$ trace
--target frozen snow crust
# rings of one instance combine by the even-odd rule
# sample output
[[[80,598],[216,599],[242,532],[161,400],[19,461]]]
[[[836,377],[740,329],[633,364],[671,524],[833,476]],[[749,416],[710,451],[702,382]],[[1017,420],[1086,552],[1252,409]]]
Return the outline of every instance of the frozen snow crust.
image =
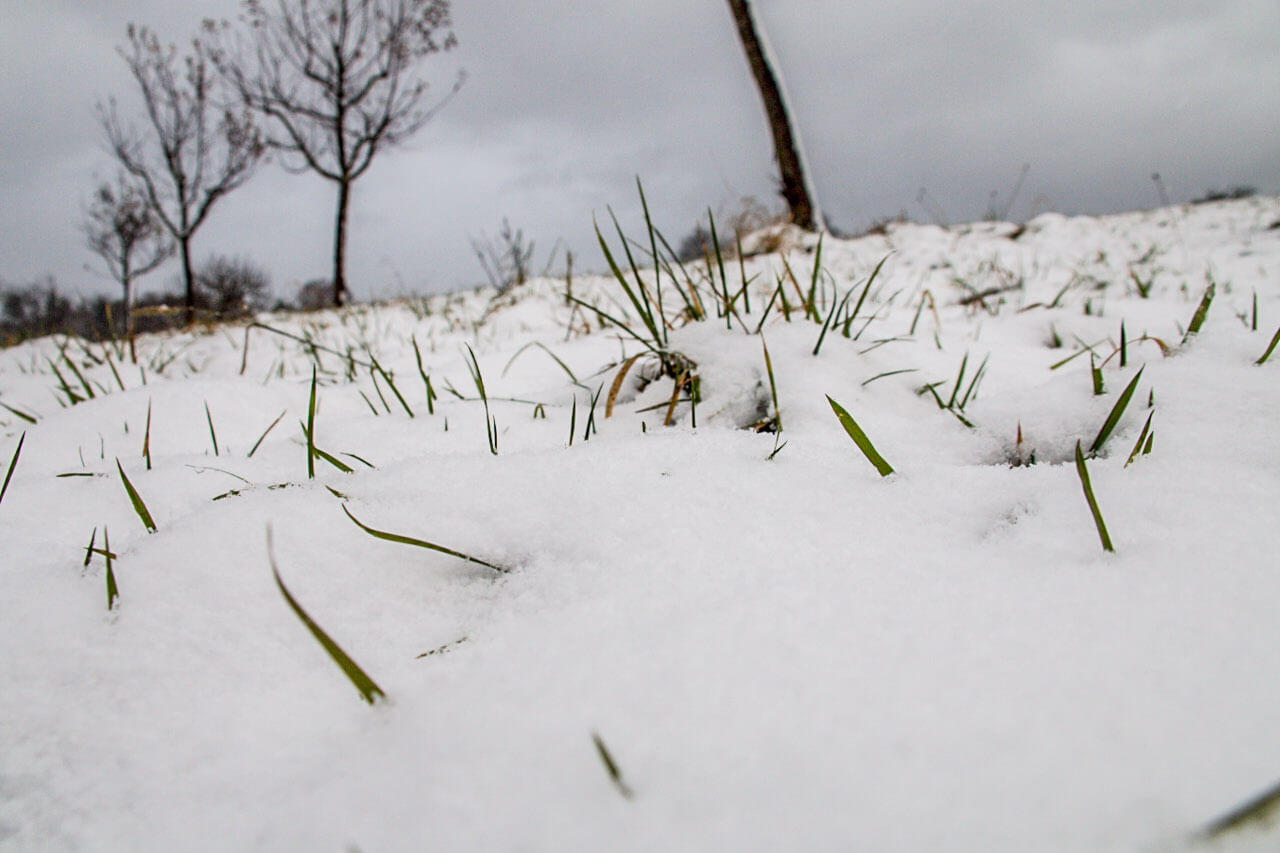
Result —
[[[139,339],[139,367],[103,346],[45,338],[0,352],[0,472],[26,437],[0,510],[0,849],[11,850],[533,850],[1157,851],[1194,849],[1193,833],[1280,779],[1280,617],[1280,355],[1257,365],[1280,321],[1280,199],[1254,199],[1096,218],[1043,215],[1026,225],[894,226],[881,236],[823,241],[815,307],[821,319],[852,288],[851,310],[876,264],[890,256],[851,323],[838,313],[815,357],[820,328],[798,308],[813,280],[815,238],[788,236],[783,252],[751,257],[728,330],[702,266],[688,268],[709,318],[687,324],[670,277],[662,276],[669,345],[698,376],[670,408],[675,381],[642,355],[605,409],[621,362],[646,349],[565,295],[564,281],[536,280],[499,299],[487,291],[308,315]],[[371,708],[284,602],[267,559],[268,524],[281,577],[304,609],[387,693]],[[1115,552],[1104,552],[1073,461],[1077,440],[1087,449],[1139,367],[1144,372],[1110,439],[1086,464]],[[615,278],[574,278],[573,296],[642,331],[636,312]],[[510,569],[507,573],[367,535],[344,516],[343,506],[368,526],[446,546]],[[882,479],[841,427],[825,396],[844,406],[896,472]],[[315,365],[319,364],[314,444],[354,470],[345,474],[321,458],[309,481],[304,427]],[[1275,850],[1280,834],[1264,825],[1226,834],[1215,849]],[[497,429],[493,456],[464,345],[474,349]],[[156,521],[148,534],[124,490],[116,459]],[[103,530],[108,528],[119,599],[107,610]],[[598,733],[633,797],[621,796],[591,739]],[[1182,339],[1210,281],[1216,290],[1200,333]],[[757,325],[782,280],[763,327],[778,393],[775,410]],[[412,343],[438,397],[430,415]],[[1129,458],[1149,415],[1152,452]],[[731,296],[744,279],[736,259],[725,262]],[[1105,388],[1094,394],[1089,345]],[[141,454],[150,407],[150,469]]]

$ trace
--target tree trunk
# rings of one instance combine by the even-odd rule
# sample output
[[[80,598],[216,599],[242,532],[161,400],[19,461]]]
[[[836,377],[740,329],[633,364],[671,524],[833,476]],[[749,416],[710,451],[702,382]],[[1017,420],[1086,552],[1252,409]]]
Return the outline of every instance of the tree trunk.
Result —
[[[807,230],[817,230],[818,224],[814,205],[809,195],[802,162],[777,78],[769,63],[755,26],[747,0],[728,0],[751,70],[763,101],[773,139],[781,180],[781,194],[788,205],[793,223]]]
[[[348,296],[345,274],[347,222],[350,193],[350,180],[338,180],[338,196],[334,250],[333,293],[333,306],[341,307],[347,304]]]
[[[195,283],[190,251],[190,234],[179,239],[185,288],[184,299],[184,326],[191,327],[195,321]]]

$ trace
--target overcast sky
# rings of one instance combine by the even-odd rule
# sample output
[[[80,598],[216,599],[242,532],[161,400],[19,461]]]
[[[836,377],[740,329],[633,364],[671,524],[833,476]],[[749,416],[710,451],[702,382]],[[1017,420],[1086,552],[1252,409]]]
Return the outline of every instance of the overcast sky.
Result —
[[[822,206],[834,226],[851,232],[899,210],[920,221],[963,222],[983,217],[996,190],[1003,209],[1025,162],[1031,166],[1009,217],[1023,220],[1035,212],[1096,213],[1155,206],[1160,198],[1150,175],[1158,171],[1173,202],[1189,200],[1212,188],[1246,185],[1280,194],[1280,3],[1275,0],[952,0],[754,0],[778,57]],[[498,232],[504,216],[536,241],[538,266],[559,239],[574,250],[578,269],[601,266],[591,224],[610,204],[628,228],[638,227],[637,174],[660,226],[675,244],[708,206],[727,216],[744,195],[779,206],[768,128],[724,0],[545,0],[535,3],[453,0],[457,51],[428,58],[423,71],[442,95],[461,67],[469,78],[458,97],[402,149],[384,152],[354,188],[349,279],[354,298],[454,289],[484,281],[470,238]],[[112,286],[90,272],[79,224],[95,182],[114,172],[95,117],[94,104],[115,95],[127,116],[139,108],[117,48],[130,21],[151,26],[167,41],[187,42],[203,17],[235,18],[239,0],[5,0],[0,6],[0,281],[20,284],[51,273],[65,292],[89,294]],[[291,296],[301,282],[330,273],[334,186],[312,174],[296,176],[268,164],[247,185],[223,200],[193,243],[198,260],[214,253],[246,257],[271,272],[277,291]],[[143,291],[165,287],[176,273],[170,267],[142,281]]]

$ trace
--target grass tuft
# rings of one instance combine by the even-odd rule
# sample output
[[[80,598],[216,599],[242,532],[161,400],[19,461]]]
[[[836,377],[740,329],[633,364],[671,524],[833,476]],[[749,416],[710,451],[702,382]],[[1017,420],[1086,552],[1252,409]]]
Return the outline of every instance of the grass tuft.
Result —
[[[365,702],[373,706],[379,699],[385,699],[385,693],[329,636],[307,613],[291,594],[285,585],[278,570],[273,550],[271,530],[268,526],[267,533],[268,558],[276,584],[289,607],[339,667],[360,693]]]

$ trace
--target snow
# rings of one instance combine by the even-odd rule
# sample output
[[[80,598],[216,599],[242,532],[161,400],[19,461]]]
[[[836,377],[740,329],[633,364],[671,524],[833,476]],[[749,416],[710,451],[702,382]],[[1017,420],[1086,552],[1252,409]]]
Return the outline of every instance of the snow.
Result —
[[[801,287],[786,284],[790,321],[776,302],[764,327],[784,425],[780,436],[740,429],[774,414],[760,337],[713,316],[683,325],[669,277],[663,282],[672,349],[696,363],[701,399],[663,425],[672,379],[641,385],[642,357],[603,416],[618,363],[643,347],[563,298],[564,282],[538,279],[501,298],[485,291],[294,317],[139,339],[139,366],[98,363],[111,348],[45,338],[0,351],[0,402],[39,419],[34,425],[0,408],[0,467],[26,438],[0,509],[0,848],[18,850],[314,850],[318,849],[1140,851],[1207,850],[1192,835],[1280,778],[1276,518],[1280,497],[1280,356],[1256,365],[1280,322],[1280,198],[1260,198],[1103,217],[1038,216],[1020,233],[1004,222],[949,229],[908,224],[821,246],[822,312],[889,256],[847,338],[837,322],[813,355],[821,327],[795,309],[813,271],[816,238],[784,232],[782,252],[747,260],[753,333],[787,262]],[[315,359],[274,328],[387,369],[415,416],[410,419],[380,376],[321,350],[315,444],[355,468],[347,475],[321,461],[309,482],[303,431]],[[271,572],[266,532],[289,592],[388,695],[371,708],[283,601]],[[1116,550],[1103,552],[1074,464],[1140,366],[1138,391],[1088,473]],[[642,328],[616,280],[576,277],[574,295]],[[343,506],[369,527],[427,540],[509,568],[507,573],[367,535],[344,517]],[[882,479],[841,428],[825,396],[847,408],[897,473]],[[959,418],[917,390],[934,381],[944,403],[967,352],[966,387],[984,358],[988,365]],[[498,430],[498,455],[491,454],[463,345],[475,349]],[[1212,850],[1273,850],[1275,827],[1230,832]],[[120,598],[108,611],[102,554],[83,564],[92,531],[101,550],[107,528]],[[69,407],[50,363],[85,397],[60,348],[89,382],[95,398]],[[117,458],[159,528],[148,535],[120,483]],[[1202,331],[1181,342],[1209,279],[1217,290]],[[1106,393],[1093,395],[1088,352],[1054,369],[1084,343],[1096,346]],[[602,738],[634,797],[619,795],[591,735]],[[1154,449],[1125,464],[1150,413]],[[412,341],[439,396],[430,415]],[[736,259],[726,268],[731,290],[742,285]],[[1125,321],[1128,365],[1114,353]],[[141,458],[149,406],[151,465]],[[596,390],[595,434],[583,434]],[[1142,299],[1129,272],[1153,285]]]

